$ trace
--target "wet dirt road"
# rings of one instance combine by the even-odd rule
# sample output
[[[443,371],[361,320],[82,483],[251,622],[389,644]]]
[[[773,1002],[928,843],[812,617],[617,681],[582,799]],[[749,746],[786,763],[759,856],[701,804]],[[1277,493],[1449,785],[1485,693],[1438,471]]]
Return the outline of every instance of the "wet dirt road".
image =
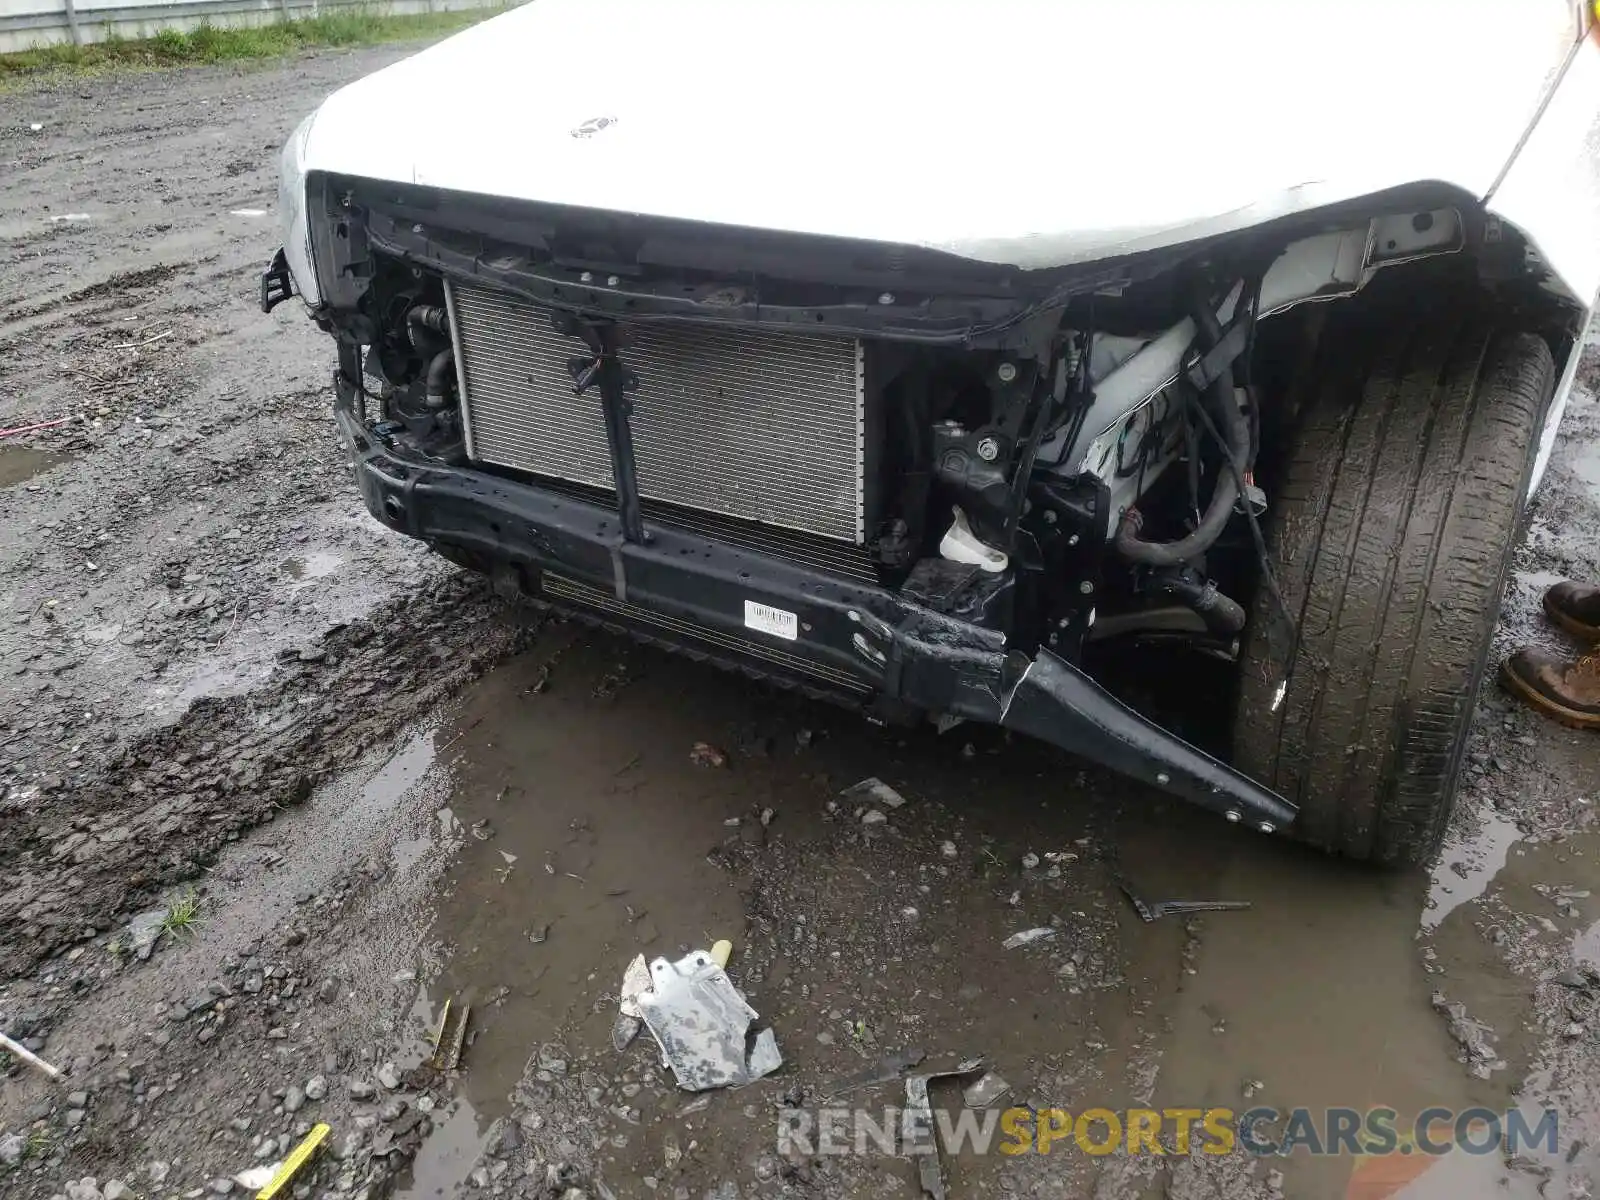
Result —
[[[915,1164],[893,1153],[810,1155],[779,1144],[779,1109],[900,1106],[903,1083],[851,1084],[893,1058],[927,1072],[979,1057],[1011,1086],[999,1108],[1374,1108],[1556,1106],[1562,1121],[1555,1153],[1391,1157],[1085,1154],[1069,1141],[1048,1155],[950,1154],[943,1167],[950,1197],[1587,1196],[1597,1167],[1596,991],[1576,968],[1600,964],[1599,763],[1592,741],[1485,695],[1470,750],[1469,782],[1444,860],[1432,873],[1372,874],[1233,828],[1055,753],[984,730],[894,731],[565,622],[515,612],[364,518],[326,421],[327,343],[287,305],[268,319],[253,310],[255,274],[274,244],[269,211],[276,145],[319,95],[404,51],[322,54],[257,69],[74,81],[5,97],[0,253],[0,428],[70,417],[68,424],[0,442],[0,923],[0,1028],[72,1072],[64,1088],[0,1061],[0,1196],[198,1196],[248,1190],[232,1176],[276,1161],[319,1120],[333,1134],[296,1196],[918,1197]],[[730,973],[775,1032],[786,1065],[764,1081],[695,1098],[677,1089],[644,1035],[619,1054],[610,1044],[622,971],[635,953],[672,957],[722,938],[735,943]],[[1558,575],[1600,576],[1600,413],[1593,360],[1508,592],[1502,640],[1560,640],[1536,619],[1539,590]],[[446,1003],[473,1013],[459,1071],[433,1071],[428,1038]],[[1249,901],[1249,910],[1140,921],[1121,885],[1148,897]],[[896,788],[902,806],[839,796],[867,776]],[[934,1085],[935,1106],[960,1108],[953,1084]],[[1035,927],[1051,933],[1012,950],[1004,939]]]

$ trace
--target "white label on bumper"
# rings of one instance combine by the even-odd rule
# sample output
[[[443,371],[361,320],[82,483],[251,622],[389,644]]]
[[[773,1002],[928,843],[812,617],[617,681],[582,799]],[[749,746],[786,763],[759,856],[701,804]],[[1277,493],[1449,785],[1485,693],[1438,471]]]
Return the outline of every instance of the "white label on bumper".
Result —
[[[752,601],[746,600],[744,604],[744,623],[746,627],[790,641],[796,641],[798,636],[798,623],[796,614]]]

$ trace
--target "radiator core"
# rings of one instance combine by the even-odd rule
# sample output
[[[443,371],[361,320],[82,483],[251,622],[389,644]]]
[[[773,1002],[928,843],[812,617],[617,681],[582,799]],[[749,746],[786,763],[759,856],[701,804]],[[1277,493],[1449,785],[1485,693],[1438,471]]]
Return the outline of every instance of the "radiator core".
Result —
[[[628,323],[619,357],[640,381],[629,399],[640,496],[649,499],[859,545],[866,539],[864,371],[862,343],[856,339],[682,323]],[[555,330],[550,310],[493,289],[453,282],[446,288],[458,354],[468,454],[477,461],[597,487],[614,488],[599,388],[576,397],[568,360],[586,353],[582,341]]]

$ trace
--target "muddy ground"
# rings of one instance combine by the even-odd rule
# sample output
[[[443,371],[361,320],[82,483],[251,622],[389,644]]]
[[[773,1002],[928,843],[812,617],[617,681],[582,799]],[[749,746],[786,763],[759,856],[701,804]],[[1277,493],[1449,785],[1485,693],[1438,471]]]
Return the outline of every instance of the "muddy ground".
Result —
[[[1374,874],[1240,831],[1048,750],[979,730],[884,732],[843,714],[571,625],[503,608],[482,587],[365,518],[326,418],[330,346],[290,304],[265,318],[255,308],[257,273],[274,248],[275,152],[298,118],[331,89],[405,53],[406,48],[314,54],[276,65],[56,82],[4,96],[0,126],[0,428],[66,420],[0,443],[0,1029],[70,1073],[60,1086],[0,1058],[0,1195],[90,1199],[244,1193],[236,1173],[276,1163],[318,1121],[333,1131],[293,1196],[915,1197],[915,1165],[888,1151],[833,1157],[780,1152],[779,1107],[901,1102],[901,1083],[844,1085],[920,1053],[923,1071],[979,1057],[1011,1085],[1010,1101],[1042,1108],[1158,1106],[1559,1107],[1556,1153],[1446,1157],[1392,1195],[1588,1197],[1600,1159],[1596,995],[1580,968],[1600,964],[1600,766],[1592,739],[1539,721],[1491,691],[1480,704],[1460,816],[1434,871]],[[776,1033],[786,1065],[761,1082],[694,1098],[676,1088],[643,1036],[619,1054],[610,1043],[622,970],[635,953],[670,956],[732,940],[732,975]],[[1087,1155],[1070,1148],[1044,1156],[954,1155],[944,1166],[951,1197],[1344,1197],[1356,1159]],[[1539,589],[1559,575],[1600,576],[1600,408],[1592,359],[1509,590],[1502,640],[1560,640],[1536,619]],[[1118,886],[1125,879],[1149,896],[1243,899],[1250,910],[1141,923]],[[428,1038],[447,1003],[472,1012],[459,1069],[434,1070]],[[895,787],[903,806],[840,799],[841,789],[871,775]],[[1050,936],[1007,951],[1006,937],[1039,926]]]

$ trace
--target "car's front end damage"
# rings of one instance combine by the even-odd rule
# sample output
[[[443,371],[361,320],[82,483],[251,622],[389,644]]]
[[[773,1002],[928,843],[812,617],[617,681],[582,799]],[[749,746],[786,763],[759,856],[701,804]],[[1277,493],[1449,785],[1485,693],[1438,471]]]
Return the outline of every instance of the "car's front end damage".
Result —
[[[514,591],[659,643],[896,719],[974,720],[1020,730],[1269,833],[1295,821],[1293,804],[1119,701],[1093,675],[1096,646],[1153,640],[1232,660],[1265,559],[1258,519],[1266,499],[1253,473],[1281,380],[1257,381],[1272,315],[1356,294],[1393,266],[1502,276],[1508,287],[1539,288],[1535,251],[1459,186],[1417,183],[1135,253],[1062,254],[1062,264],[1019,266],[908,242],[696,221],[344,173],[303,162],[310,121],[285,150],[286,249],[262,281],[265,308],[297,291],[339,345],[335,413],[372,515]],[[572,129],[574,142],[605,134],[610,117]]]
[[[1027,274],[903,248],[697,228],[685,224],[437,195],[421,189],[327,177],[312,196],[337,233],[317,244],[322,320],[343,335],[336,414],[374,516],[530,596],[597,615],[636,634],[895,717],[965,718],[1017,728],[1269,832],[1294,820],[1287,802],[1119,702],[1080,666],[1095,631],[1173,636],[1229,654],[1243,619],[1241,608],[1191,565],[1244,510],[1236,482],[1196,452],[1210,501],[1195,528],[1134,503],[1184,455],[1182,411],[1209,393],[1248,465],[1249,426],[1233,374],[1259,303],[1274,306],[1354,288],[1373,270],[1371,222],[1308,237],[1275,276],[1258,240],[1197,259],[1191,249],[1132,262]],[[1455,209],[1439,208],[1425,244],[1412,211],[1390,221],[1421,247],[1457,248],[1464,233]],[[1289,295],[1307,277],[1318,280],[1314,295]]]

